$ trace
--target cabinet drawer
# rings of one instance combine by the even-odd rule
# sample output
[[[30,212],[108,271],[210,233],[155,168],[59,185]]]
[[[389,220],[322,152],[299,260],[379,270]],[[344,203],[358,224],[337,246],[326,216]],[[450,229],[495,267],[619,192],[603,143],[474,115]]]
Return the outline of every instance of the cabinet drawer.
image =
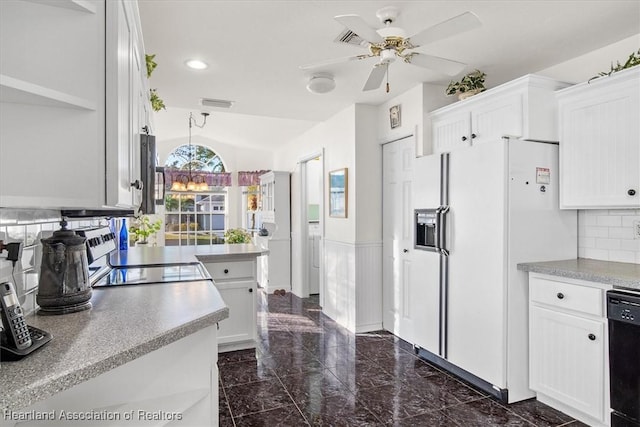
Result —
[[[214,281],[219,280],[245,278],[255,278],[255,263],[252,261],[229,261],[231,262],[207,263],[205,266],[212,277]]]
[[[533,276],[530,280],[530,302],[543,304],[563,309],[576,311],[601,317],[604,316],[604,299],[603,290],[569,283],[545,279]]]

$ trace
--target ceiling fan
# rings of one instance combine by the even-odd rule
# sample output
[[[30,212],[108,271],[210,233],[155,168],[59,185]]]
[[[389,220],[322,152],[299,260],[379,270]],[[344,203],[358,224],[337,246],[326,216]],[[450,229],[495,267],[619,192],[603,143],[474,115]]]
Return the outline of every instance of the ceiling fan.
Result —
[[[392,26],[399,14],[399,9],[389,6],[380,9],[375,13],[385,28],[375,29],[371,27],[358,15],[339,15],[334,18],[346,27],[352,33],[348,36],[362,39],[360,46],[368,47],[370,53],[343,58],[339,58],[301,66],[301,70],[312,70],[334,64],[356,60],[361,60],[376,57],[380,59],[374,66],[364,86],[363,91],[373,90],[380,87],[384,78],[388,73],[388,66],[398,58],[404,62],[452,76],[457,74],[463,70],[466,64],[451,60],[421,53],[414,50],[425,44],[439,40],[480,27],[481,23],[477,16],[471,12],[466,12],[427,28],[409,37],[402,28]],[[387,81],[386,90],[389,93],[389,85]]]

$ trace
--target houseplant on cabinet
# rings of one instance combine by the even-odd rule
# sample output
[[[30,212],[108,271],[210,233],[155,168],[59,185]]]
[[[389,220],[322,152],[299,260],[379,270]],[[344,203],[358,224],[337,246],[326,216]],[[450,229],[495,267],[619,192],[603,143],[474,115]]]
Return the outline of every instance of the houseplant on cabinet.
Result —
[[[458,82],[451,81],[446,90],[446,95],[451,95],[458,94],[458,98],[461,100],[474,95],[483,91],[486,89],[484,85],[486,74],[480,70],[476,70],[467,74]]]

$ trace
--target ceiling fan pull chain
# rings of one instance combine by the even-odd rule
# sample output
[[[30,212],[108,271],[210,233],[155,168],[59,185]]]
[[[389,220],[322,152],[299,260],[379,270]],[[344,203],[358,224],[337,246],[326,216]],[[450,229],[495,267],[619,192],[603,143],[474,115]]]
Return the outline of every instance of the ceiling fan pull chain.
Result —
[[[386,80],[387,78],[386,85],[386,93],[389,93],[390,89],[389,80],[389,63],[386,63]]]

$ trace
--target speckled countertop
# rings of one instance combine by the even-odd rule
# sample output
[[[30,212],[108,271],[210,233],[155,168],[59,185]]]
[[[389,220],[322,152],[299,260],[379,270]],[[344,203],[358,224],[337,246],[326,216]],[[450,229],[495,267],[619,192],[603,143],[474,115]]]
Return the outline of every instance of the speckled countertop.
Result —
[[[174,246],[164,247],[133,247],[126,251],[116,251],[110,257],[110,265],[115,266],[127,265],[132,266],[157,264],[203,262],[211,262],[228,260],[232,259],[236,260],[253,258],[268,253],[268,251],[252,244],[225,244],[223,245]]]
[[[227,318],[229,311],[212,281],[206,281],[155,284],[94,289],[91,299],[93,306],[90,310],[58,316],[28,315],[27,323],[51,333],[54,337],[48,344],[22,360],[13,362],[3,360],[0,370],[0,383],[2,390],[0,401],[0,412],[23,408],[82,382],[99,375]]]
[[[546,262],[522,263],[517,266],[519,270],[576,279],[609,284],[614,286],[615,288],[626,289],[640,290],[640,264],[624,263],[579,258],[573,259]]]

